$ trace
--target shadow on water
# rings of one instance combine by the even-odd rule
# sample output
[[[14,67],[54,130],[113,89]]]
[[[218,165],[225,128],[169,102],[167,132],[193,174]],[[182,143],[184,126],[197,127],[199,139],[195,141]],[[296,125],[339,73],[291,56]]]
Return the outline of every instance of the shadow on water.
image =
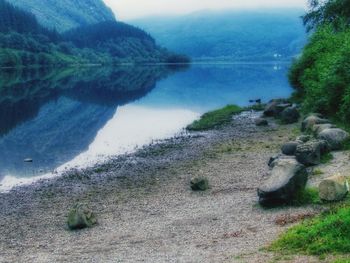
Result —
[[[157,81],[167,76],[176,70],[165,67],[126,67],[116,68],[86,68],[78,70],[72,68],[56,70],[48,68],[44,69],[8,70],[0,72],[0,177],[9,174],[21,177],[29,177],[50,171],[67,162],[88,148],[98,132],[114,115],[118,107],[139,99],[143,97],[155,87]],[[24,158],[32,158],[34,163],[23,163]]]

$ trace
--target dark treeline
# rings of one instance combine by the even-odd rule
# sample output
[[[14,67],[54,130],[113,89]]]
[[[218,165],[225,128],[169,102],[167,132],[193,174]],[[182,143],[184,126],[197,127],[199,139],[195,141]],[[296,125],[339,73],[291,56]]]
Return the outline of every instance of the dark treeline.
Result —
[[[83,26],[63,34],[59,34],[54,30],[49,30],[40,25],[34,15],[11,5],[4,0],[0,0],[0,67],[11,67],[41,65],[42,66],[53,65],[92,64],[117,64],[125,62],[165,62],[174,57],[174,55],[156,45],[155,40],[148,34],[142,30],[126,24],[114,21],[103,22],[93,25]]]

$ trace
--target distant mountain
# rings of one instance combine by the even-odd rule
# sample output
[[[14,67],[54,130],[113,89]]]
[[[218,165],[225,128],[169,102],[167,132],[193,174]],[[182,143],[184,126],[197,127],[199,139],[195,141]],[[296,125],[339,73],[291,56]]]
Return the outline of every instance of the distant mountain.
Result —
[[[52,29],[54,28],[60,32],[65,31],[80,26],[106,21],[114,21],[115,17],[111,9],[106,6],[102,0],[29,0],[7,0],[12,4],[21,8],[35,15],[39,22],[46,27]]]
[[[262,10],[256,11],[252,10],[238,11],[208,11],[182,16],[145,18],[131,21],[128,22],[141,28],[153,35],[159,44],[167,48],[176,52],[181,52],[194,58],[215,58],[249,60],[262,59],[266,60],[286,58],[299,54],[306,41],[306,35],[300,17],[305,11],[298,9],[278,9],[274,10]]]

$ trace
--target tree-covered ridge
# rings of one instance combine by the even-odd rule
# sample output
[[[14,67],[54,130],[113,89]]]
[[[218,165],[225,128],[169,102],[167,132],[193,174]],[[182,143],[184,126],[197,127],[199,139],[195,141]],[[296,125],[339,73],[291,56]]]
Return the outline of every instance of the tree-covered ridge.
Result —
[[[350,54],[350,25],[348,22],[350,18],[348,1],[340,0],[331,0],[323,3],[319,3],[311,2],[312,6],[311,11],[305,16],[304,20],[313,30],[309,42],[305,48],[301,57],[295,61],[291,69],[289,77],[292,85],[301,93],[305,111],[315,111],[323,113],[329,116],[336,117],[345,122],[350,121],[350,64],[349,60]]]
[[[38,23],[35,17],[31,14],[9,4],[4,0],[0,0],[0,67],[11,67],[41,65],[54,65],[59,66],[77,64],[116,64],[128,62],[165,62],[173,60],[174,55],[166,50],[157,46],[153,38],[145,32],[139,29],[120,22],[112,21],[107,21],[92,25],[84,26],[75,29],[64,34],[60,34],[53,30],[46,29]]]
[[[51,29],[55,29],[61,32],[84,25],[93,24],[105,21],[115,21],[115,17],[111,9],[106,6],[103,0],[31,0],[8,0],[11,4],[28,11],[35,15],[39,22],[41,24],[47,28]]]

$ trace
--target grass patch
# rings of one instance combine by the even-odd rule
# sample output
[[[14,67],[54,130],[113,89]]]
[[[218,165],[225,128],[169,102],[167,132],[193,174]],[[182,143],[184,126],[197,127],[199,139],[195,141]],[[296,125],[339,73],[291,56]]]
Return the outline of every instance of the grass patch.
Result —
[[[291,203],[292,206],[300,206],[314,204],[320,204],[321,202],[321,200],[319,198],[319,193],[317,188],[306,188],[299,192],[298,192],[294,199]]]
[[[233,115],[242,112],[243,109],[238,106],[234,105],[227,105],[227,106],[221,109],[209,112],[202,115],[200,119],[196,121],[194,121],[191,125],[187,126],[187,130],[192,131],[202,131],[212,129],[228,123],[231,121]]]
[[[295,253],[311,255],[324,256],[328,254],[346,254],[350,253],[350,206],[344,206],[324,214],[322,214],[310,220],[306,220],[301,224],[291,228],[270,246],[269,250],[277,252],[284,252]]]
[[[314,169],[312,173],[312,175],[317,176],[323,175],[325,173],[320,169]]]
[[[334,156],[330,153],[328,153],[321,156],[321,163],[323,164],[327,164],[331,162],[334,158]]]

